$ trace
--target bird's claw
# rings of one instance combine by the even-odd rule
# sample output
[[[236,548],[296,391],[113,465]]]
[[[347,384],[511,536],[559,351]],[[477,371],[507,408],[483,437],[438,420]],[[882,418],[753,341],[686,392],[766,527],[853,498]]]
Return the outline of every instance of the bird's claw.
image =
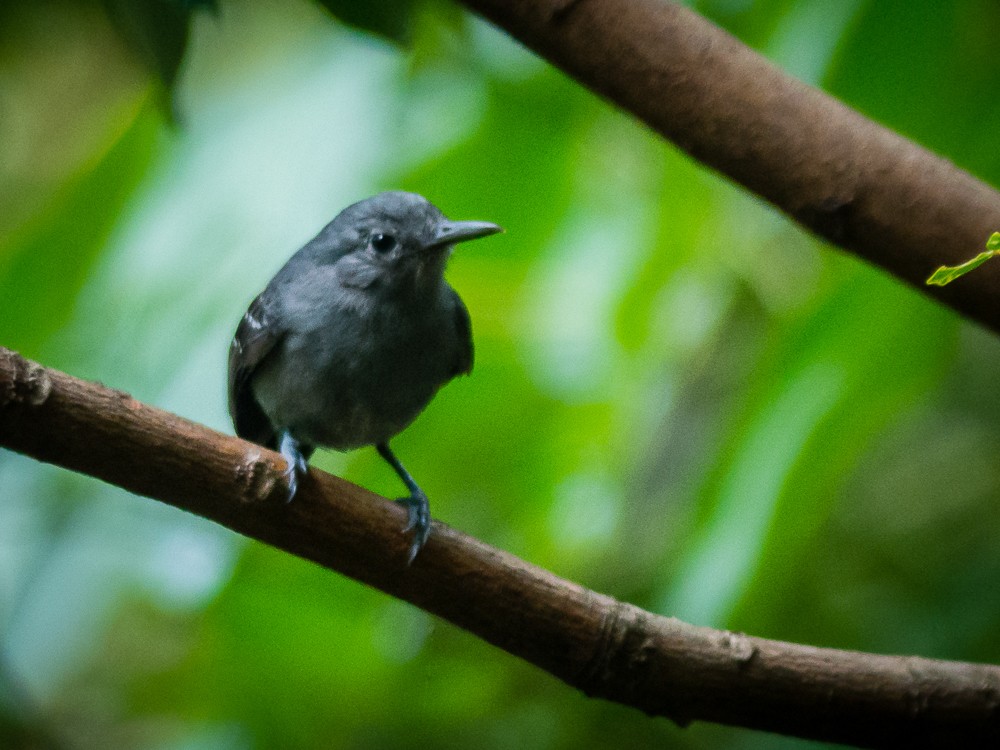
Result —
[[[408,521],[403,532],[413,532],[413,538],[409,550],[407,561],[408,565],[412,563],[417,554],[426,542],[429,536],[431,519],[428,498],[423,492],[415,492],[408,497],[402,498],[397,501],[407,509]]]
[[[299,481],[306,474],[308,469],[305,461],[289,461],[287,469],[283,473],[286,479],[288,487],[288,491],[285,502],[290,503],[296,495],[298,487]]]
[[[291,503],[297,491],[299,482],[308,472],[307,459],[300,450],[299,443],[286,432],[281,436],[280,451],[286,461],[287,467],[284,473],[288,487],[288,492],[285,503]]]

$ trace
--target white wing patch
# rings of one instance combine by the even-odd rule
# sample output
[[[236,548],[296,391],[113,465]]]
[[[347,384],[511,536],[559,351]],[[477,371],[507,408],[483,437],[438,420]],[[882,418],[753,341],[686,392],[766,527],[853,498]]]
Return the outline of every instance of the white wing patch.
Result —
[[[251,329],[256,331],[262,329],[262,322],[257,318],[249,311],[244,315],[244,320]]]

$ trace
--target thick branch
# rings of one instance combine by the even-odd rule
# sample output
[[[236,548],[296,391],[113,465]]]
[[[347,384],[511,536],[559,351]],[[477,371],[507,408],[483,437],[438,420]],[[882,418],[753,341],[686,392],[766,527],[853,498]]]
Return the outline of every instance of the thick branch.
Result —
[[[813,232],[879,266],[1000,333],[1000,306],[994,302],[1000,287],[1000,264],[989,264],[949,287],[929,289],[922,283],[938,265],[959,263],[981,253],[991,232],[1000,229],[1000,194],[950,163],[868,119],[829,96],[786,75],[760,55],[688,9],[664,0],[461,0],[588,87],[632,113],[687,152],[766,199]]]
[[[405,565],[408,541],[401,532],[405,513],[398,505],[313,468],[293,504],[285,505],[280,455],[143,404],[126,394],[44,368],[0,347],[0,445],[175,505],[407,600],[548,671],[587,694],[616,701],[677,721],[706,720],[813,738],[876,746],[942,746],[961,736],[965,745],[1000,746],[1000,667],[819,649],[692,626],[592,592],[436,522],[428,543],[410,568]]]

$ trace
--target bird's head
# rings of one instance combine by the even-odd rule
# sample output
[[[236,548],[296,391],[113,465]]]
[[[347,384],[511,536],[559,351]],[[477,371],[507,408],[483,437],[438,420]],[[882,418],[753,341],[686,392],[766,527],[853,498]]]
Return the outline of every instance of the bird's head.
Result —
[[[344,285],[365,289],[375,287],[418,290],[440,284],[448,257],[456,243],[483,237],[502,231],[501,227],[487,222],[450,220],[433,204],[418,194],[399,191],[381,193],[347,207],[325,228],[316,241],[317,249],[328,256],[317,258],[322,262],[334,262]]]

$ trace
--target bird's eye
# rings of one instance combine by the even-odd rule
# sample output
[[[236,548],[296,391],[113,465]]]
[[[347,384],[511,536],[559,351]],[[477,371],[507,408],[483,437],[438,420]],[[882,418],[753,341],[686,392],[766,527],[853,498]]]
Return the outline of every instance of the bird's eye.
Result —
[[[377,233],[372,236],[370,243],[373,249],[380,253],[387,253],[397,246],[397,240],[393,235],[381,233]]]

